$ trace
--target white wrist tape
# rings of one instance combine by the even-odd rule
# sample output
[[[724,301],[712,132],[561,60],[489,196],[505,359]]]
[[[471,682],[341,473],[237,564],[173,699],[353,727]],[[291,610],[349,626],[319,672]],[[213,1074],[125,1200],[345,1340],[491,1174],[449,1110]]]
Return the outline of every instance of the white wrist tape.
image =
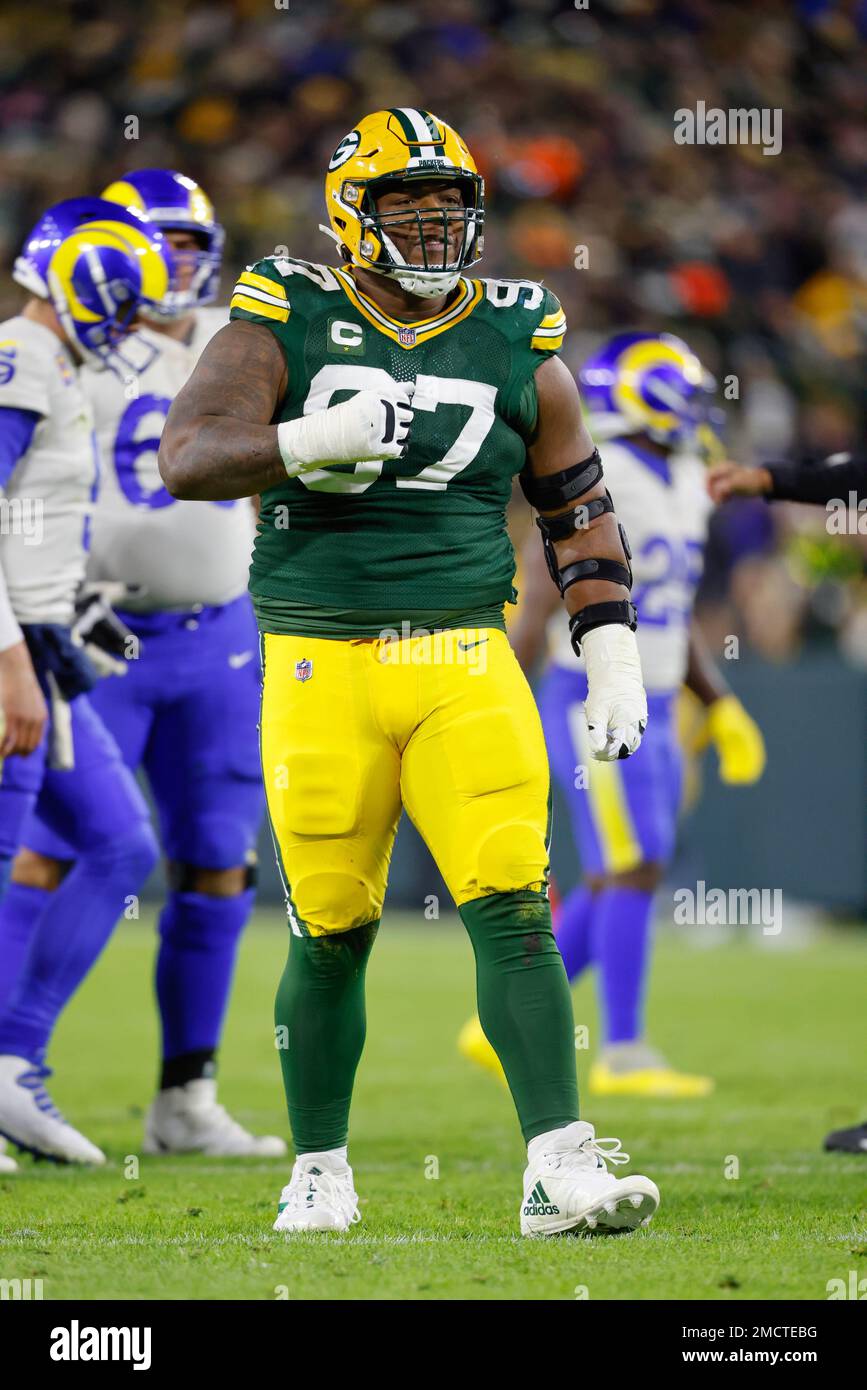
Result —
[[[278,446],[288,477],[330,465],[400,457],[406,440],[412,416],[409,392],[405,390],[389,393],[363,390],[346,402],[277,425]]]
[[[588,683],[588,692],[585,707],[590,735],[591,749],[596,757],[617,757],[622,746],[632,753],[638,745],[647,719],[647,703],[635,633],[624,624],[607,624],[587,632],[581,642]]]

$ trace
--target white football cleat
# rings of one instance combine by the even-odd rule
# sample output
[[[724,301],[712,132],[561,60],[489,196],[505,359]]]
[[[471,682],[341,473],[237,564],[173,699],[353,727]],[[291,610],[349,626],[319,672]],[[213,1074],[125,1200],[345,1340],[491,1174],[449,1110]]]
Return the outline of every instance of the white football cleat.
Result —
[[[18,1171],[18,1165],[15,1159],[10,1156],[6,1151],[6,1141],[0,1136],[0,1175],[12,1173]]]
[[[619,1140],[607,1138],[596,1140],[592,1125],[577,1121],[565,1127],[532,1141],[529,1146],[529,1162],[524,1177],[524,1196],[521,1208],[521,1234],[528,1236],[595,1231],[600,1234],[612,1234],[648,1225],[659,1204],[659,1190],[649,1178],[639,1175],[618,1179],[608,1172],[606,1163],[621,1164],[629,1161],[629,1155],[622,1152]]]
[[[290,1182],[282,1191],[277,1216],[272,1229],[278,1232],[289,1233],[300,1231],[335,1231],[344,1232],[361,1219],[351,1166],[343,1160],[331,1159],[321,1155],[305,1155],[296,1160]]]
[[[200,1078],[159,1092],[148,1111],[145,1128],[144,1153],[149,1155],[194,1152],[213,1157],[283,1157],[288,1150],[284,1140],[275,1136],[255,1136],[234,1120],[217,1100],[216,1081],[210,1078]]]
[[[21,1148],[40,1156],[67,1163],[101,1165],[106,1162],[105,1154],[67,1122],[52,1101],[43,1082],[51,1073],[48,1068],[35,1065],[24,1058],[6,1054],[0,1057],[0,1132]]]

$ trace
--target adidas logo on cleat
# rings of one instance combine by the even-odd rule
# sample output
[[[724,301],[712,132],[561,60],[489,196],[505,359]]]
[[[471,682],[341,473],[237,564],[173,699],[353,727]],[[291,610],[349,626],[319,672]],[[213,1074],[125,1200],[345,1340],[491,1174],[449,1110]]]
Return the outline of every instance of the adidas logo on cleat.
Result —
[[[559,1214],[559,1207],[551,1203],[541,1183],[537,1183],[532,1191],[528,1202],[523,1209],[523,1215],[528,1216],[553,1215]]]
[[[307,1204],[312,1204],[316,1194],[316,1189],[314,1183],[309,1183],[306,1199]],[[282,1201],[278,1203],[278,1215],[284,1211],[289,1203]],[[321,1170],[315,1167],[313,1167],[308,1170],[311,1175],[316,1176],[321,1176]]]

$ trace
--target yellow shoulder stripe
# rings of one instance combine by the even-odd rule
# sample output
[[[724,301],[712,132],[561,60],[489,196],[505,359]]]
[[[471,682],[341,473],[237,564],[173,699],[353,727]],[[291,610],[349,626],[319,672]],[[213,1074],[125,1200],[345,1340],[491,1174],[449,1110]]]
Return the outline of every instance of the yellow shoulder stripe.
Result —
[[[251,271],[243,271],[239,278],[238,286],[247,286],[257,288],[283,300],[287,299],[285,286],[279,282]]]
[[[561,306],[544,316],[536,328],[531,338],[531,348],[538,350],[556,351],[562,346],[566,330],[566,316]]]
[[[230,309],[237,308],[263,317],[285,323],[289,318],[290,312],[288,305],[280,307],[263,299],[251,297],[236,291],[233,295],[230,302]]]
[[[543,350],[556,351],[562,346],[566,332],[560,332],[559,335],[535,335],[531,340],[531,347],[538,350]]]

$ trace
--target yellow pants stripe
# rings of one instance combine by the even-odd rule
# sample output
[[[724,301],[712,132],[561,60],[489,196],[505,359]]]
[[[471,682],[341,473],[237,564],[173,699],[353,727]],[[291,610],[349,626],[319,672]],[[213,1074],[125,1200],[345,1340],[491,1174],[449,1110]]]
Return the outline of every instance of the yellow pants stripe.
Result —
[[[573,747],[579,750],[582,766],[586,768],[587,783],[586,792],[589,799],[590,810],[602,851],[605,868],[610,873],[620,873],[636,867],[642,860],[642,852],[635,830],[626,797],[620,765],[616,762],[601,762],[593,758],[591,754],[583,702],[576,702],[569,707],[568,718]]]

